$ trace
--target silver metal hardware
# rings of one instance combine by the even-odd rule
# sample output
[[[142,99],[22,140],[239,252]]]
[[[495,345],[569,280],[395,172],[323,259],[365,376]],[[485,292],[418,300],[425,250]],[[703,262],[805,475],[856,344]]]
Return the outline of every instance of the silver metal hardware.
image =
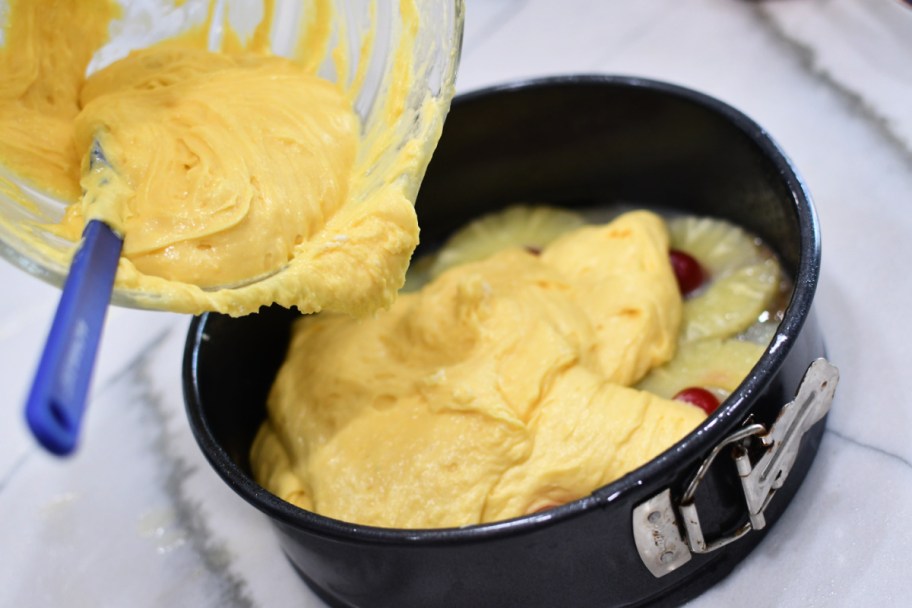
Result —
[[[654,576],[658,578],[674,570],[691,559],[691,553],[681,535],[676,520],[669,489],[666,490],[641,504],[634,510],[633,519],[634,539],[641,557]]]
[[[704,478],[713,462],[725,447],[734,445],[736,451],[744,452],[744,444],[752,437],[761,435],[766,432],[766,428],[761,424],[753,424],[737,431],[718,444],[704,461],[692,479],[680,501],[679,506],[686,532],[686,536],[690,550],[696,553],[706,553],[722,547],[740,538],[752,529],[750,520],[730,536],[721,538],[709,543],[705,539],[694,499],[697,489]]]
[[[776,492],[784,483],[797,457],[801,439],[805,433],[829,411],[839,377],[838,369],[822,359],[817,359],[809,368],[799,388],[795,399],[784,407],[767,435],[761,438],[768,450],[753,468],[746,454],[738,455],[736,463],[744,491],[751,523],[754,529],[762,529],[765,525],[763,512]]]
[[[839,377],[838,370],[824,359],[817,359],[810,365],[793,400],[784,406],[769,431],[761,424],[751,424],[736,431],[717,444],[695,473],[677,505],[678,519],[669,488],[634,508],[633,516],[633,535],[642,560],[656,578],[667,574],[691,559],[691,553],[705,553],[713,551],[739,539],[752,530],[763,529],[766,524],[764,512],[778,489],[782,487],[797,457],[803,435],[829,411]],[[696,491],[715,460],[728,446],[742,484],[749,519],[740,528],[727,536],[708,541],[704,536],[695,502]],[[757,441],[767,451],[752,465],[748,448]]]

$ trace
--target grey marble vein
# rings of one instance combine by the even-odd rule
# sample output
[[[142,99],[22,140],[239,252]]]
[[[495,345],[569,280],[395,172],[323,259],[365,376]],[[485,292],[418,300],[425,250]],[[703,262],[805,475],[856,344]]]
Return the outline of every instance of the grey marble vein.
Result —
[[[165,330],[158,334],[138,349],[139,354],[114,374],[101,388],[97,394],[103,394],[108,387],[117,383],[143,363],[150,353],[154,351],[168,336],[171,330]],[[15,460],[9,468],[0,478],[0,493],[7,486],[23,468],[29,458],[39,448],[33,447],[23,451]],[[92,407],[90,402],[87,407]]]
[[[25,450],[17,457],[9,468],[0,478],[0,492],[1,494],[18,472],[22,469],[33,452],[33,450]]]
[[[828,427],[826,433],[861,449],[890,459],[908,468],[912,469],[912,463],[903,457],[880,447],[859,441],[841,432]]]
[[[176,456],[171,444],[173,439],[166,428],[170,414],[156,388],[156,384],[147,368],[156,353],[171,332],[167,329],[151,340],[147,348],[112,379],[111,383],[124,383],[133,387],[139,404],[146,408],[155,424],[155,436],[151,443],[151,447],[161,471],[163,489],[172,504],[175,516],[175,524],[186,532],[186,538],[207,572],[217,580],[220,594],[212,599],[212,606],[240,608],[253,608],[255,604],[246,593],[244,582],[230,572],[231,556],[228,550],[214,540],[205,518],[198,508],[199,504],[185,496],[182,483],[193,473],[194,468],[181,458]]]
[[[173,330],[173,328],[168,328],[158,332],[154,335],[142,345],[136,349],[137,354],[126,362],[122,367],[114,371],[102,386],[100,392],[108,390],[111,386],[116,385],[122,382],[130,376],[136,373],[138,369],[147,364],[148,361],[167,339]]]
[[[857,115],[870,125],[902,159],[912,170],[912,150],[900,135],[892,129],[889,120],[867,102],[860,93],[848,87],[835,79],[824,69],[817,66],[815,48],[792,36],[774,19],[770,8],[756,2],[751,9],[757,20],[783,47],[791,51],[807,74],[834,92]]]

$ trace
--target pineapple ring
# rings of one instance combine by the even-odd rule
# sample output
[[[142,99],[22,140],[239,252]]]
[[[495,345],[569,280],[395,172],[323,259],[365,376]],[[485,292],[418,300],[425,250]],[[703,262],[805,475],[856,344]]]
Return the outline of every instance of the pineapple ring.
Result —
[[[683,343],[700,339],[730,337],[745,331],[759,320],[761,315],[773,302],[780,289],[782,273],[776,258],[769,258],[762,262],[739,268],[726,276],[714,281],[700,294],[685,301],[683,320],[679,338]]]
[[[484,259],[501,250],[513,247],[524,247],[539,251],[563,234],[580,227],[586,223],[581,215],[565,209],[540,205],[514,205],[503,211],[484,216],[470,223],[452,235],[440,251],[430,268],[429,275],[432,279],[455,266]]]
[[[672,218],[666,222],[672,248],[687,253],[696,259],[710,274],[713,280],[724,277],[737,269],[763,262],[769,255],[759,240],[738,226],[726,221],[707,217],[683,216]]]
[[[683,389],[691,387],[703,387],[722,398],[727,397],[742,381],[750,372],[765,350],[765,345],[742,340],[710,338],[694,342],[680,344],[675,357],[667,363],[654,369],[642,380],[637,384],[636,388],[650,392],[664,398],[671,399]]]
[[[709,274],[708,283],[685,300],[677,354],[670,362],[652,370],[636,387],[670,399],[685,388],[704,387],[723,400],[738,386],[763,354],[776,323],[758,321],[769,313],[786,286],[779,262],[758,238],[730,222],[708,217],[682,216],[667,220],[671,248],[692,255]],[[486,215],[457,231],[437,254],[419,258],[410,269],[405,290],[413,291],[453,266],[483,259],[503,249],[519,246],[541,249],[558,237],[587,223],[580,214],[554,207],[517,205],[500,212]]]

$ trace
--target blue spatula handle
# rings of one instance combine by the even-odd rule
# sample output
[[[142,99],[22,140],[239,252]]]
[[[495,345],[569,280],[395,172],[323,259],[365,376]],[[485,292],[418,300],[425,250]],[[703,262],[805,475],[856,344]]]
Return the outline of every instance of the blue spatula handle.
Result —
[[[90,221],[84,231],[82,244],[74,257],[26,405],[26,420],[37,440],[52,453],[63,455],[71,453],[77,443],[93,368],[122,247],[122,240],[106,225],[99,221]]]

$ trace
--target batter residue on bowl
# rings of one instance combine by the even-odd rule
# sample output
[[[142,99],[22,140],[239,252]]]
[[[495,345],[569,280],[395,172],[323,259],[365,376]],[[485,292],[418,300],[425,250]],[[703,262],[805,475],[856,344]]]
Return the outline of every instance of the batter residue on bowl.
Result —
[[[122,10],[113,0],[66,1],[11,0],[0,60],[0,162],[19,176],[70,205],[54,232],[76,243],[89,219],[102,219],[125,239],[116,288],[148,294],[146,306],[195,313],[212,309],[239,316],[275,302],[305,311],[333,310],[362,315],[392,302],[419,237],[412,196],[428,157],[440,129],[412,134],[417,143],[379,176],[372,169],[383,154],[399,153],[393,132],[398,122],[408,120],[395,90],[386,92],[393,101],[383,108],[390,129],[367,137],[354,107],[354,89],[321,78],[315,73],[327,41],[316,35],[314,46],[300,50],[309,60],[298,62],[271,54],[268,45],[274,2],[265,0],[262,21],[246,42],[230,34],[214,52],[205,37],[215,16],[212,2],[206,26],[134,51],[86,77],[88,64],[105,43]],[[110,180],[92,180],[87,157],[96,139],[120,180],[116,192],[100,191]],[[411,67],[409,49],[398,49],[396,59],[403,78],[396,86],[407,87]],[[399,12],[406,33],[416,17],[409,1],[402,1]],[[428,112],[445,113],[448,96],[424,108]],[[319,14],[327,16],[333,7],[321,1]]]

